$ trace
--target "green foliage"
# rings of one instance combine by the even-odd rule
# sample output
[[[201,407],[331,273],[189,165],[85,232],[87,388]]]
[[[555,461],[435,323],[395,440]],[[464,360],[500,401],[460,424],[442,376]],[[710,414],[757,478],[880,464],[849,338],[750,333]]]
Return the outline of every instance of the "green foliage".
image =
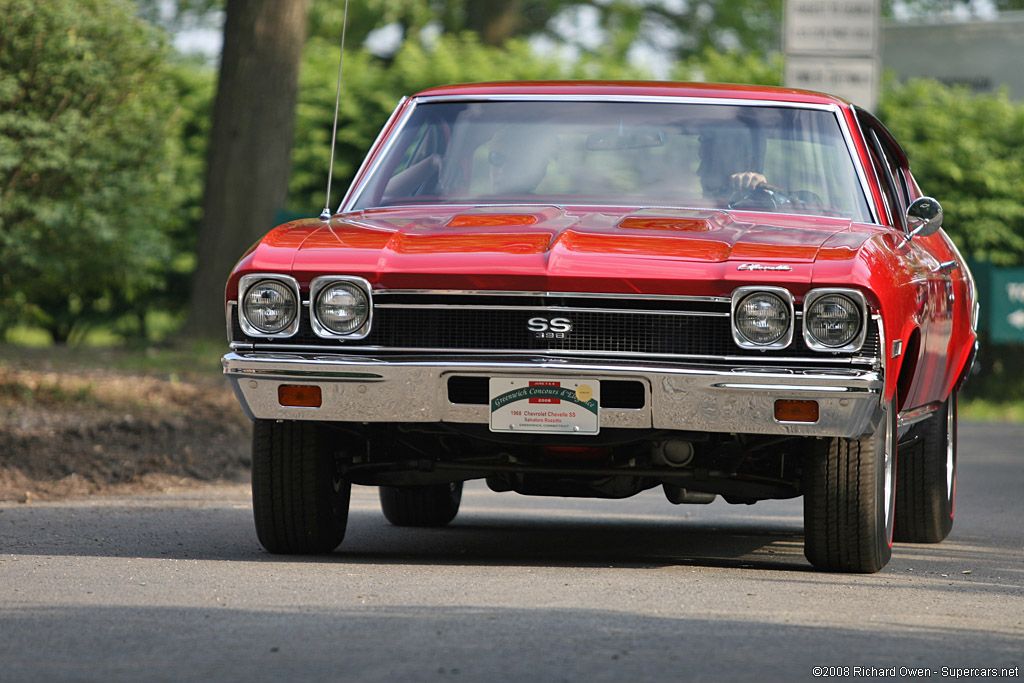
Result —
[[[698,55],[690,58],[676,65],[671,74],[672,79],[683,81],[698,80],[707,82],[764,85],[774,86],[781,85],[783,70],[783,55],[777,52],[771,53],[768,58],[758,54],[733,51],[723,52],[707,47]]]
[[[539,56],[525,42],[511,41],[502,48],[483,46],[472,32],[457,36],[442,36],[430,48],[408,40],[391,63],[387,64],[364,51],[345,52],[331,207],[336,208],[346,185],[350,182],[367,151],[401,97],[433,86],[452,83],[520,80],[641,78],[645,74],[616,60],[585,59],[571,62],[552,56]],[[324,205],[337,75],[337,48],[319,39],[312,39],[307,46],[301,77],[295,139],[292,156],[294,170],[289,189],[289,210],[315,216]]]
[[[142,314],[147,298],[164,287],[173,252],[172,235],[180,237],[188,218],[179,211],[198,189],[198,182],[183,160],[183,129],[194,114],[178,102],[181,91],[193,87],[168,62],[169,51],[161,33],[135,17],[135,6],[123,0],[0,0],[0,331],[24,321],[45,327],[58,342],[83,333],[90,325],[122,319],[128,313]]]
[[[503,46],[508,40],[545,36],[559,43],[569,43],[593,56],[624,59],[633,47],[646,46],[682,59],[701,53],[706,48],[752,52],[767,52],[777,48],[781,28],[783,0],[705,0],[701,2],[670,2],[666,0],[437,0],[352,0],[349,7],[348,45],[359,45],[373,29],[396,24],[406,39],[416,41],[432,30],[451,37],[473,31],[486,45]],[[336,45],[341,33],[343,3],[335,0],[313,0],[309,27],[310,36],[327,38]],[[580,25],[593,25],[600,35],[596,40],[578,35],[574,28]]]
[[[975,95],[960,87],[951,88],[930,80],[913,80],[903,84],[887,78],[879,112],[880,118],[903,145],[910,159],[913,172],[924,193],[935,197],[942,203],[946,218],[944,228],[966,256],[1000,265],[1018,265],[1024,263],[1024,105],[1011,101],[1006,93]]]

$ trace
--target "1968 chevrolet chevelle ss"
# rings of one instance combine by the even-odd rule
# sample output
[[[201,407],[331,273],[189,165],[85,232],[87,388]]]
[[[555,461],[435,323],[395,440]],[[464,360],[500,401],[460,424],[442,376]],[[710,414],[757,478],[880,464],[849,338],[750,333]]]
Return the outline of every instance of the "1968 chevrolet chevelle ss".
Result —
[[[940,542],[952,528],[956,482],[957,393],[974,360],[978,308],[973,277],[941,227],[941,205],[918,188],[901,147],[873,115],[828,95],[772,88],[660,83],[548,82],[462,85],[431,89],[401,101],[368,155],[337,212],[276,227],[241,259],[226,284],[226,312],[231,349],[222,363],[244,409],[253,420],[253,503],[258,538],[272,553],[330,553],[344,539],[351,484],[378,486],[383,513],[396,526],[443,526],[456,517],[465,480],[484,479],[492,490],[530,495],[624,498],[658,486],[675,505],[804,497],[805,555],[817,569],[849,572],[878,572],[891,557],[893,541]]]

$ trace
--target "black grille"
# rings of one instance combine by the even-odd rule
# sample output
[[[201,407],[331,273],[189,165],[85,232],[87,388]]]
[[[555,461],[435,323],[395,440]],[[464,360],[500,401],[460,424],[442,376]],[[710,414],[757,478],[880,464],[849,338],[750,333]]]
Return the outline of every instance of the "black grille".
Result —
[[[728,318],[689,317],[621,312],[555,312],[543,314],[537,311],[421,309],[384,309],[377,315],[367,343],[385,347],[453,348],[477,350],[502,349],[596,351],[630,354],[702,354],[723,355],[734,351]],[[565,318],[572,322],[572,330],[562,336],[545,337],[529,331],[528,320],[539,317],[549,319]]]
[[[331,340],[314,336],[307,319],[308,309],[303,307],[303,319],[299,334],[287,339],[263,339],[247,337],[233,318],[233,340],[268,347],[315,347],[320,348],[373,347],[384,350],[533,351],[640,355],[772,358],[777,357],[803,357],[819,359],[847,359],[851,354],[829,354],[809,350],[802,340],[802,319],[798,315],[792,344],[786,349],[765,351],[739,348],[733,340],[728,312],[729,302],[642,301],[590,299],[574,301],[516,298],[501,301],[502,308],[480,308],[479,297],[474,300],[475,308],[461,307],[448,299],[441,299],[442,306],[376,307],[370,334],[363,340]],[[538,334],[529,330],[528,323],[533,318],[567,318],[573,329],[568,333]],[[864,346],[857,355],[861,357],[879,357],[877,326],[871,322]],[[378,296],[376,303],[393,303],[390,297]],[[583,303],[591,310],[565,310],[561,307],[571,305],[576,309],[584,308]],[[438,299],[431,299],[427,303],[437,305]],[[492,305],[498,302],[488,299],[486,303]]]

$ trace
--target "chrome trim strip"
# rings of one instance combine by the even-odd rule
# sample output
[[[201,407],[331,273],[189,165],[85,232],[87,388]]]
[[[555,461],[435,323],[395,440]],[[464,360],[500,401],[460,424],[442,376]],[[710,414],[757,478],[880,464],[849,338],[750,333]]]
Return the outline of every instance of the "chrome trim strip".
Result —
[[[355,215],[365,215],[366,212],[379,211],[398,208],[403,209],[414,209],[435,210],[439,208],[448,209],[476,209],[506,207],[551,206],[561,209],[583,206],[590,207],[599,207],[603,209],[629,209],[634,211],[645,210],[700,211],[734,211],[744,213],[757,213],[757,210],[725,209],[706,206],[695,206],[684,204],[669,205],[631,204],[622,200],[606,203],[592,201],[572,203],[559,205],[553,204],[511,204],[482,202],[472,203],[453,202],[415,203],[406,203],[368,207],[348,212]],[[779,212],[770,212],[772,216],[805,218],[814,214]],[[844,218],[855,223],[864,223],[848,217]]]
[[[770,107],[791,108],[838,112],[840,108],[838,104],[832,103],[822,104],[758,98],[739,98],[690,96],[613,94],[609,93],[598,94],[516,93],[462,94],[452,94],[412,97],[413,106],[424,103],[471,101],[488,102],[512,101],[581,102],[604,102],[682,104],[699,104],[759,107]]]
[[[351,185],[343,197],[336,213],[344,213],[343,207],[350,205],[363,189],[369,176],[369,172],[376,164],[370,165],[371,154],[381,142],[385,133],[389,128],[392,122],[395,121],[394,132],[399,133],[414,108],[410,106],[400,120],[396,120],[409,98],[403,95],[395,108],[385,123],[381,128],[353,178],[361,178],[359,186]],[[398,136],[393,134],[385,146],[378,153],[374,161],[377,162],[381,159],[394,143]]]
[[[908,427],[928,419],[934,415],[942,406],[942,402],[934,402],[921,407],[900,413],[898,417],[898,427]]]
[[[354,346],[295,346],[284,347],[263,346],[252,350],[270,353],[351,353],[365,353],[453,354],[485,356],[516,356],[535,357],[540,355],[609,358],[635,358],[649,360],[665,359],[670,360],[703,361],[740,364],[747,363],[833,364],[854,365],[874,365],[879,360],[875,357],[857,356],[847,358],[805,357],[766,357],[754,355],[746,356],[722,356],[687,354],[661,354],[637,352],[549,349],[498,349],[410,347]],[[251,348],[249,344],[231,344],[232,349]]]
[[[237,306],[237,300],[230,300],[225,303],[225,319],[228,345],[234,348],[233,327],[232,323],[234,314],[235,307]]]
[[[641,314],[690,317],[729,317],[729,312],[678,311],[666,310],[599,308],[556,306],[501,306],[442,304],[379,304],[375,307],[382,309],[412,309],[421,310],[426,309],[508,311],[549,311],[624,314]]]
[[[855,148],[852,129],[851,131],[846,118],[840,110],[837,115],[840,127],[843,132],[847,145],[847,149],[861,184],[861,191],[875,225],[882,225],[881,217],[877,207],[874,202],[867,173]],[[866,147],[870,148],[858,118],[854,112],[854,120],[857,126],[857,130]]]
[[[376,171],[376,167],[400,135],[408,119],[419,105],[437,102],[480,101],[505,101],[628,102],[674,104],[698,104],[801,109],[831,112],[835,117],[845,140],[848,153],[860,180],[862,193],[869,211],[876,224],[881,224],[877,210],[873,203],[867,176],[855,151],[852,135],[840,104],[819,104],[769,100],[682,96],[609,95],[597,95],[514,94],[513,93],[482,95],[441,95],[414,97],[400,120],[396,122],[392,134],[383,148],[376,153],[373,164],[369,165],[370,155],[377,147],[385,131],[401,110],[409,98],[403,97],[381,130],[355,176],[360,179],[358,186],[352,185],[339,206],[338,213],[350,212],[365,188],[367,179]],[[435,207],[439,204],[435,203],[422,206]],[[680,209],[680,205],[665,208]],[[505,206],[521,206],[516,203]],[[379,207],[365,207],[363,210]]]
[[[824,393],[862,393],[869,390],[859,387],[823,386],[783,385],[759,384],[751,384],[721,383],[712,385],[713,387],[731,389],[760,391],[761,390],[780,390],[801,392]]]
[[[454,296],[492,296],[521,297],[570,298],[601,298],[631,300],[669,301],[715,303],[729,304],[731,297],[668,295],[629,293],[567,292],[519,291],[511,290],[443,290],[421,289],[378,289],[373,294],[378,297],[393,295]]]
[[[872,318],[877,327],[879,339],[879,357],[874,360],[874,365],[883,382],[883,390],[879,398],[879,409],[887,409],[888,402],[885,387],[887,380],[886,374],[888,367],[889,360],[885,358],[885,352],[887,340],[884,322],[880,313],[873,313]]]

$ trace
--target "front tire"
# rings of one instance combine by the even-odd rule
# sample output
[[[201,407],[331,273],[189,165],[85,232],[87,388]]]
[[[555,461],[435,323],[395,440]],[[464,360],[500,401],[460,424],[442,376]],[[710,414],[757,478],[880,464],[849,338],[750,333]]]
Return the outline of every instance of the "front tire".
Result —
[[[461,501],[463,486],[462,482],[435,485],[417,486],[379,486],[379,494],[381,507],[385,517],[392,525],[402,527],[439,527],[447,525],[457,515]]]
[[[816,442],[804,466],[805,555],[814,567],[825,571],[865,573],[877,572],[886,565],[891,556],[895,512],[896,464],[896,409],[894,403],[890,403],[881,422],[874,432],[858,438],[834,438]]]
[[[925,543],[939,543],[947,537],[953,526],[955,505],[957,446],[957,395],[953,392],[937,413],[915,427],[917,439],[899,453],[900,478],[897,487],[896,500],[895,539],[902,542]]]
[[[341,476],[322,427],[315,422],[256,420],[253,427],[252,496],[256,532],[261,544],[271,553],[288,554],[320,554],[332,552],[343,540],[348,518],[351,484]]]

